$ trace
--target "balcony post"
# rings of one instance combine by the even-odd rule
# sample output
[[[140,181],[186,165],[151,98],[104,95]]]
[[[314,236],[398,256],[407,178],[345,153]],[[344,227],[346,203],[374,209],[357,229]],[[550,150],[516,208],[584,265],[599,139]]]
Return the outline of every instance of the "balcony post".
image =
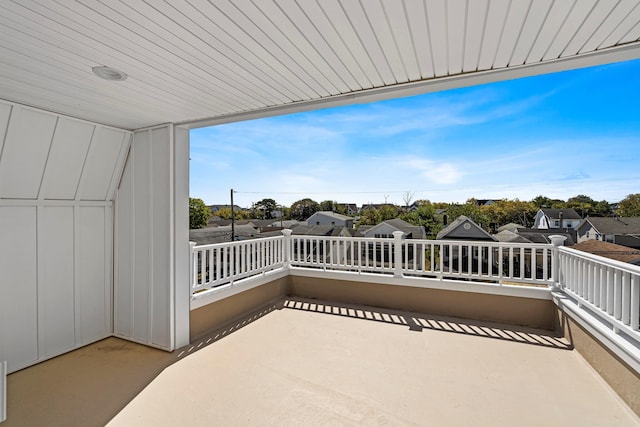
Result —
[[[291,262],[291,251],[292,229],[283,229],[282,232],[284,236],[284,241],[283,250],[284,252],[283,261],[284,259],[283,266],[287,270],[290,266]]]
[[[560,274],[559,251],[559,247],[564,245],[566,238],[565,236],[555,235],[548,236],[549,237],[553,246],[552,251],[552,275],[553,287],[558,288],[558,289],[562,287],[560,281]]]
[[[189,241],[190,251],[190,265],[189,269],[190,275],[189,283],[190,289],[190,293],[191,293],[196,281],[195,270],[195,247],[197,243],[193,241]]]
[[[404,233],[401,231],[395,231],[392,233],[394,237],[393,247],[394,251],[393,252],[394,256],[393,261],[394,273],[394,277],[403,277],[402,270],[402,242]]]

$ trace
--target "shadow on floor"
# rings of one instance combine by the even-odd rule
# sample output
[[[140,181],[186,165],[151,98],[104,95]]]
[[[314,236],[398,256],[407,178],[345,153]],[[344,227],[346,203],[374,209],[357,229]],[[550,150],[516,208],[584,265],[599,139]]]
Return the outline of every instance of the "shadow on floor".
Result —
[[[335,315],[404,326],[413,331],[432,330],[469,335],[561,349],[572,349],[571,344],[549,332],[500,324],[370,307],[296,298],[287,298],[267,305],[219,329],[204,335],[190,345],[170,353],[113,337],[106,339],[8,375],[8,419],[1,427],[27,426],[104,426],[130,402],[167,367],[244,327],[276,310],[289,309]]]
[[[567,350],[572,350],[573,348],[569,341],[550,331],[490,322],[401,311],[367,306],[330,302],[301,298],[289,298],[284,301],[284,308],[342,316],[366,320],[405,326],[411,330],[420,332],[424,329],[455,333],[495,339]]]

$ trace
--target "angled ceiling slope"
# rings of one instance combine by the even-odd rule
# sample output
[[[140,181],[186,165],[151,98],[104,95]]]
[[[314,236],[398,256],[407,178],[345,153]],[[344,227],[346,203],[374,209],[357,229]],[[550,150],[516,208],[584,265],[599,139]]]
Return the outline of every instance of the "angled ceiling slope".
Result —
[[[147,3],[140,0],[17,0],[0,2],[0,98],[126,129],[134,129],[169,122],[198,126],[356,102],[363,102],[630,59],[640,57],[640,0],[601,1],[501,0],[259,0],[155,0]],[[100,79],[92,73],[92,66],[108,65],[128,74],[128,80],[116,82]]]

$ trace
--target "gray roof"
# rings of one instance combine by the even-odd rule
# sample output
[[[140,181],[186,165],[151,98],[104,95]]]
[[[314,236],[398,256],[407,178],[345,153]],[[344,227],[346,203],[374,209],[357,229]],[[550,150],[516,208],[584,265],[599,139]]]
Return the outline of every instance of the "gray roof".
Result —
[[[640,234],[640,217],[586,217],[578,227],[582,226],[586,222],[590,222],[596,230],[602,234],[618,234],[622,235],[627,234]]]
[[[315,215],[322,214],[322,215],[345,221],[348,220],[353,220],[353,218],[352,217],[333,212],[334,211],[318,211],[313,214],[310,218],[314,216]]]
[[[560,219],[560,213],[562,213],[563,219],[581,219],[581,217],[575,210],[571,208],[563,209],[541,208],[541,211],[548,217],[552,219]]]
[[[408,237],[414,239],[424,239],[426,236],[423,227],[413,225],[399,218],[388,220],[382,222],[363,231],[362,234],[366,233],[370,231],[383,224],[386,224],[396,229],[405,233],[405,237]],[[362,228],[360,226],[359,233]]]
[[[571,231],[567,232],[563,232],[559,231],[560,229],[541,230],[537,229],[527,229],[523,230],[518,230],[518,235],[523,237],[534,243],[538,243],[547,244],[551,243],[550,236],[557,235],[564,236],[566,239],[563,246],[571,246],[575,244],[576,240],[575,236],[575,232]]]
[[[496,239],[481,227],[472,220],[464,215],[461,215],[449,224],[438,233],[436,237],[438,239],[442,239],[446,238],[449,234],[453,232],[461,226],[467,221],[471,226],[476,228],[480,233],[482,235],[488,240],[496,241]]]
[[[231,241],[231,226],[222,226],[210,228],[194,229],[189,231],[189,240],[194,241],[199,245],[203,245],[227,242]],[[236,240],[242,240],[250,238],[262,237],[258,231],[251,225],[246,224],[244,225],[235,225],[235,232]]]
[[[630,263],[636,265],[640,265],[640,250],[635,250],[625,246],[597,240],[589,240],[576,244],[572,248],[593,254],[624,262]]]
[[[502,226],[501,226],[496,230],[499,232],[506,231],[517,232],[518,228],[519,229],[527,228],[526,227],[520,224],[513,223],[509,223]]]
[[[509,230],[503,230],[498,233],[494,234],[494,238],[499,242],[514,243],[533,243],[530,240],[516,233]]]

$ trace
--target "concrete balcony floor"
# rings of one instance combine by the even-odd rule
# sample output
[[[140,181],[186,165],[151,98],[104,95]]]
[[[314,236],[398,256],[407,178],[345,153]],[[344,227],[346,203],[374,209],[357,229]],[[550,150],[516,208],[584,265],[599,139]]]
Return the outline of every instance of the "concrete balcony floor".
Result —
[[[365,425],[502,426],[640,426],[640,420],[566,341],[547,332],[483,322],[300,299],[288,299],[270,306],[225,329],[214,332],[187,348],[168,354],[113,337],[8,376],[8,420],[2,427],[22,425],[73,426],[108,425],[112,426]]]

